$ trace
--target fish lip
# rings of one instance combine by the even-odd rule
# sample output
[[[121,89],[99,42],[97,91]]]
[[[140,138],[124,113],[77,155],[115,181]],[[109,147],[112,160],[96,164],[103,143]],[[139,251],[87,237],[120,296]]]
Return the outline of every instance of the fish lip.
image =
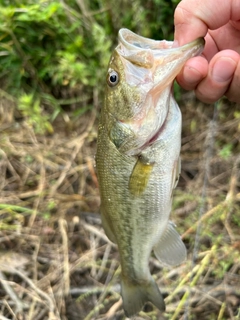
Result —
[[[157,40],[150,39],[142,36],[138,35],[131,31],[125,28],[119,29],[118,37],[119,41],[125,48],[129,50],[140,51],[151,51],[153,50],[160,51],[164,56],[176,52],[180,51],[181,53],[190,49],[196,46],[196,53],[198,47],[201,51],[205,44],[204,38],[200,37],[182,46],[173,47],[175,41]]]
[[[141,50],[143,49],[148,50],[152,50],[158,48],[159,50],[159,47],[156,47],[156,44],[159,44],[159,42],[164,42],[152,39],[146,38],[135,33],[125,28],[123,28],[119,30],[118,36],[119,42],[123,44],[127,49],[132,50],[137,50],[135,49]],[[144,44],[146,44],[146,46],[141,46]],[[137,42],[140,45],[136,45]]]

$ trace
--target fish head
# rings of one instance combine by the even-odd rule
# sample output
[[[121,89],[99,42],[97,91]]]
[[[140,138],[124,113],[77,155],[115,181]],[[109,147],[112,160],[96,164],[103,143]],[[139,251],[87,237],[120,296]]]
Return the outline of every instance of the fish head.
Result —
[[[126,137],[129,131],[129,139],[124,143],[125,151],[129,154],[138,154],[140,149],[148,143],[159,131],[163,125],[168,113],[169,105],[171,96],[171,88],[174,80],[187,60],[192,57],[201,53],[204,46],[204,39],[200,38],[190,43],[180,47],[174,47],[172,41],[157,41],[140,36],[126,29],[119,30],[119,43],[113,52],[108,66],[106,92],[105,97],[107,112],[117,121],[117,129],[114,133],[120,134],[122,128],[123,132],[122,137]]]
[[[136,85],[133,85],[128,76],[137,73],[139,68],[127,60],[123,58],[116,48],[112,55],[109,63],[106,81],[107,83],[106,88],[105,95],[107,110],[113,117],[119,121],[128,122],[134,119],[137,113],[141,110],[143,98],[143,89]]]

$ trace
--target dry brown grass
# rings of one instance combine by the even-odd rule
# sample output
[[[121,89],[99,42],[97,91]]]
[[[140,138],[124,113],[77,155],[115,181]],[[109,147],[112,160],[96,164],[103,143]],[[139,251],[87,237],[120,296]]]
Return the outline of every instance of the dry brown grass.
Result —
[[[93,111],[78,119],[72,120],[67,113],[54,123],[54,131],[53,135],[39,136],[35,135],[34,130],[15,114],[14,102],[2,100],[0,108],[0,278],[0,320],[11,319],[43,320],[48,319],[88,320],[93,319],[125,319],[122,309],[119,282],[119,266],[117,249],[106,237],[101,227],[99,212],[100,203],[94,161],[96,142],[96,112]],[[183,98],[187,102],[182,106],[183,120],[182,176],[175,194],[172,218],[182,233],[189,252],[188,262],[171,270],[162,267],[153,256],[150,262],[150,268],[165,298],[167,311],[163,316],[148,304],[136,319],[236,319],[240,317],[240,232],[240,211],[239,207],[240,195],[239,170],[240,135],[239,120],[236,115],[237,106],[223,102],[218,113],[217,121],[212,131],[209,126],[213,113],[213,107],[207,107],[195,101],[189,94]],[[198,244],[194,261],[193,256],[196,229],[199,230]],[[233,147],[230,155],[219,155],[230,143]],[[204,200],[202,196],[206,168],[208,168]],[[214,133],[214,140],[211,146],[210,139],[211,133]],[[199,210],[203,211],[199,218]]]

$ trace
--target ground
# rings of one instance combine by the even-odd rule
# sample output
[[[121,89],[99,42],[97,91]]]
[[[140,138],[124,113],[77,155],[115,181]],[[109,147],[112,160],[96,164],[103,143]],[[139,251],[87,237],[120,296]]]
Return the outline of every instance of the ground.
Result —
[[[119,258],[117,248],[107,238],[101,226],[99,211],[100,201],[94,159],[96,148],[98,113],[94,109],[77,118],[60,114],[53,124],[54,132],[38,136],[25,119],[20,117],[11,101],[2,100],[0,107],[0,260],[0,319],[54,320],[126,319],[123,313],[119,282]],[[188,260],[180,266],[172,269],[163,268],[153,255],[150,260],[150,268],[164,296],[167,308],[165,313],[161,315],[150,303],[135,319],[236,319],[240,317],[240,208],[239,156],[240,144],[239,107],[226,100],[221,101],[215,106],[206,106],[195,100],[193,94],[184,93],[179,100],[183,116],[182,157],[182,171],[179,183],[174,194],[172,219],[176,224],[188,249]]]

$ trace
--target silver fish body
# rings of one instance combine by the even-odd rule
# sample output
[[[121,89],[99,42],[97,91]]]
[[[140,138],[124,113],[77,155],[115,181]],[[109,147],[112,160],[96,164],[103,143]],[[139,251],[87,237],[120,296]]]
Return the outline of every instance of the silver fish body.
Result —
[[[200,53],[203,48],[204,40],[198,39],[182,47],[172,48],[172,42],[162,41],[156,41],[139,36],[126,29],[120,29],[119,34],[119,44],[113,53],[108,67],[106,91],[104,104],[100,115],[96,161],[101,200],[101,208],[102,224],[109,239],[118,245],[122,270],[121,283],[124,310],[127,316],[131,316],[140,311],[145,302],[150,301],[161,310],[165,309],[164,301],[157,285],[151,275],[148,267],[150,254],[153,250],[157,258],[165,265],[174,266],[184,261],[186,257],[186,249],[173,224],[169,219],[171,208],[173,190],[177,183],[180,171],[181,112],[171,93],[172,83],[187,59]]]

